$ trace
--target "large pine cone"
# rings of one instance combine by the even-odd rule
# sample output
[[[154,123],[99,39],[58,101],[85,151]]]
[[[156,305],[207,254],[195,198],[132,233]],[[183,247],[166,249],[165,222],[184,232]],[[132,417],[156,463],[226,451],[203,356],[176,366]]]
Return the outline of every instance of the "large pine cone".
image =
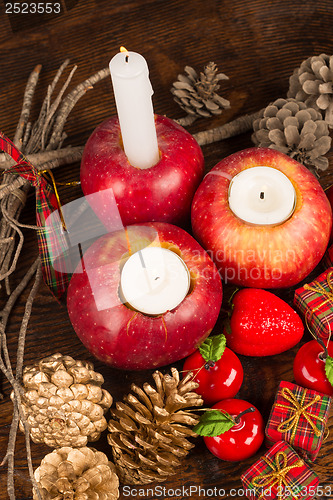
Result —
[[[304,103],[291,98],[287,99],[279,98],[261,111],[260,116],[254,121],[253,126],[254,132],[251,138],[255,144],[260,147],[267,147],[278,150],[288,155],[304,165],[311,170],[325,170],[328,166],[328,159],[322,156],[329,151],[331,144],[331,140],[327,124],[322,119],[320,112],[312,108],[308,108]]]
[[[77,447],[85,446],[88,441],[95,441],[99,439],[101,432],[107,428],[107,422],[104,416],[105,412],[109,409],[112,403],[112,397],[106,390],[101,388],[104,381],[103,376],[94,371],[93,363],[75,360],[71,357],[57,353],[30,366],[25,367],[23,374],[23,385],[22,406],[30,428],[31,439],[36,443],[44,443],[52,447],[70,446]],[[23,430],[21,422],[19,427]]]
[[[308,107],[312,107],[320,111],[325,120],[332,129],[333,127],[333,57],[325,54],[320,54],[322,55],[310,57],[301,63],[300,67],[295,69],[293,74],[290,78],[290,84],[287,96],[304,102]]]
[[[173,87],[171,89],[174,99],[187,114],[202,117],[209,117],[221,114],[222,110],[230,107],[230,102],[217,94],[217,90],[220,88],[219,81],[229,79],[224,73],[217,73],[217,68],[215,63],[211,62],[205,67],[203,74],[202,71],[199,76],[193,68],[188,66],[184,68],[186,75],[179,74],[177,81],[173,83]]]
[[[197,416],[185,410],[190,407],[203,405],[203,401],[200,395],[192,391],[199,385],[192,380],[193,374],[189,373],[180,382],[178,370],[171,368],[172,377],[168,374],[164,375],[158,371],[153,374],[155,388],[146,382],[142,389],[133,384],[131,388],[132,392],[125,397],[123,403],[117,403],[116,409],[111,410],[112,418],[109,423],[108,428],[109,432],[108,441],[111,446],[117,473],[121,481],[128,484],[144,484],[156,481],[164,481],[166,477],[175,474],[177,469],[181,464],[180,459],[186,456],[194,445],[186,438],[196,436],[191,427],[200,421]]]
[[[118,498],[119,494],[118,489],[119,485],[119,481],[115,472],[115,468],[104,453],[97,451],[92,448],[83,447],[79,449],[75,449],[70,447],[63,447],[54,451],[44,457],[39,467],[35,470],[34,474],[41,496],[43,500],[114,500]],[[35,490],[32,498],[35,500],[39,498]]]

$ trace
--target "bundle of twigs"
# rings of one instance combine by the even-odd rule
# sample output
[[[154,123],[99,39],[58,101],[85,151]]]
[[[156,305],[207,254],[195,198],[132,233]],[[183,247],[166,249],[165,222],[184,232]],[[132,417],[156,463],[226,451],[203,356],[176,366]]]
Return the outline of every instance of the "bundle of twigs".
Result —
[[[41,280],[41,264],[38,256],[14,291],[10,291],[9,277],[15,271],[24,240],[21,227],[36,227],[34,226],[23,226],[18,220],[25,203],[30,184],[21,177],[4,172],[0,183],[0,286],[3,282],[9,297],[1,312],[0,327],[1,342],[0,347],[0,368],[13,388],[13,416],[9,435],[8,448],[0,465],[8,467],[7,482],[7,490],[10,500],[15,500],[14,477],[14,453],[19,420],[21,420],[24,426],[28,468],[31,481],[38,497],[41,498],[33,473],[28,424],[22,411],[20,382],[22,377],[25,339],[33,302]],[[59,69],[48,89],[37,120],[33,124],[29,120],[31,106],[41,67],[37,65],[29,77],[25,90],[22,109],[13,142],[26,156],[38,170],[46,170],[77,161],[81,158],[83,147],[61,147],[66,136],[63,130],[68,116],[78,100],[97,82],[107,76],[109,72],[108,68],[101,70],[77,86],[64,97],[65,92],[77,67],[72,69],[56,97],[52,100],[56,85],[70,60],[66,60]],[[17,299],[33,278],[35,278],[26,303],[18,337],[16,361],[14,370],[8,352],[6,336],[6,328],[9,316]],[[6,170],[15,163],[6,154],[0,154],[0,167]]]

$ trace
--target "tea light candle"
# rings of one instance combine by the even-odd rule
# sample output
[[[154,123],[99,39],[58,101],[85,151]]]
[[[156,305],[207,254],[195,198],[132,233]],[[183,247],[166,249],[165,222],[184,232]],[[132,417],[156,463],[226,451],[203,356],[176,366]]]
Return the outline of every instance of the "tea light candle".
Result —
[[[237,217],[250,224],[261,225],[277,225],[282,223],[288,219],[294,211],[296,202],[296,193],[292,183],[285,174],[275,168],[263,166],[258,166],[251,168],[245,169],[232,178],[229,188],[228,199],[230,208]]]
[[[124,301],[136,310],[148,315],[159,315],[173,309],[184,300],[188,292],[190,285],[190,276],[188,268],[182,259],[175,253],[167,249],[158,247],[147,247],[131,255],[122,269],[120,285]]]
[[[153,90],[149,78],[149,73],[146,61],[142,55],[134,52],[129,52],[125,51],[120,52],[113,57],[109,65],[120,126],[124,150],[130,164],[135,167],[142,169],[150,168],[159,161],[159,153],[152,101]]]

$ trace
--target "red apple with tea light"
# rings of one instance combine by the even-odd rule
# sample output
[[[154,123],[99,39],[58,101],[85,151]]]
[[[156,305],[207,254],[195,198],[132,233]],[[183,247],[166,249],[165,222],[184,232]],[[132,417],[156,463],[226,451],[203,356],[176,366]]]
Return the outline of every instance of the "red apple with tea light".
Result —
[[[261,288],[276,288],[293,286],[306,277],[315,267],[324,255],[329,239],[332,223],[332,212],[327,198],[317,179],[302,165],[280,152],[266,148],[251,148],[232,155],[219,162],[206,176],[195,194],[192,206],[192,226],[195,237],[210,253],[224,280],[243,286]]]
[[[143,222],[157,221],[180,224],[189,219],[191,204],[194,194],[204,175],[204,158],[200,147],[193,137],[183,128],[171,119],[154,114],[151,99],[152,91],[148,76],[148,67],[142,55],[132,52],[118,53],[110,62],[110,67],[118,115],[106,120],[96,128],[85,145],[81,165],[81,185],[84,195],[100,192],[99,199],[94,198],[93,208],[107,228],[112,227],[112,218],[110,214],[114,202],[109,193],[112,189],[122,221],[124,225]]]
[[[210,333],[218,317],[222,299],[222,287],[220,278],[215,266],[208,255],[190,235],[180,228],[166,223],[149,223],[129,226],[122,231],[107,234],[101,237],[90,246],[83,256],[82,265],[72,277],[68,288],[67,303],[69,316],[75,331],[90,352],[102,361],[117,368],[132,370],[148,369],[172,363],[192,353]],[[173,293],[164,294],[163,273],[167,274],[165,282],[168,286],[173,283],[176,292],[183,278],[174,269],[179,269],[179,265],[187,267],[190,278],[190,287],[183,300],[169,309]],[[176,260],[176,266],[172,271],[168,268],[158,270],[158,260],[151,261],[156,254],[156,250],[170,252]],[[126,297],[123,296],[123,285],[129,284],[127,275],[134,287],[132,296],[126,288]],[[144,302],[135,294],[140,279]],[[145,275],[148,273],[152,290],[145,290]],[[127,264],[135,263],[136,258],[136,263],[128,276],[125,272]],[[156,249],[153,257],[147,252]],[[142,257],[143,266],[138,265]],[[154,309],[144,309],[153,305]],[[157,301],[156,294],[160,297]]]

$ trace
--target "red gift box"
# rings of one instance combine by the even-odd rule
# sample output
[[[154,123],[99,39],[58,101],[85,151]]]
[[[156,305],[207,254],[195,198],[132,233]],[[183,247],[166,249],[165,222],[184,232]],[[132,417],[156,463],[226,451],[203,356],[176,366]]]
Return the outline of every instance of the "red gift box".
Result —
[[[294,304],[304,317],[309,328],[316,337],[325,340],[331,337],[331,331],[333,331],[333,266],[319,276],[316,280],[297,289],[294,296]]]
[[[330,397],[314,390],[306,389],[297,385],[288,382],[282,381],[279,386],[271,412],[266,427],[266,444],[269,446],[278,441],[283,440],[290,444],[306,459],[313,461],[317,456],[324,439],[331,401]]]
[[[317,475],[296,453],[290,445],[283,441],[279,441],[263,456],[248,469],[241,477],[246,496],[251,499],[266,500],[271,500],[278,499],[289,500],[302,499],[306,500],[314,497],[319,483],[319,479]]]

